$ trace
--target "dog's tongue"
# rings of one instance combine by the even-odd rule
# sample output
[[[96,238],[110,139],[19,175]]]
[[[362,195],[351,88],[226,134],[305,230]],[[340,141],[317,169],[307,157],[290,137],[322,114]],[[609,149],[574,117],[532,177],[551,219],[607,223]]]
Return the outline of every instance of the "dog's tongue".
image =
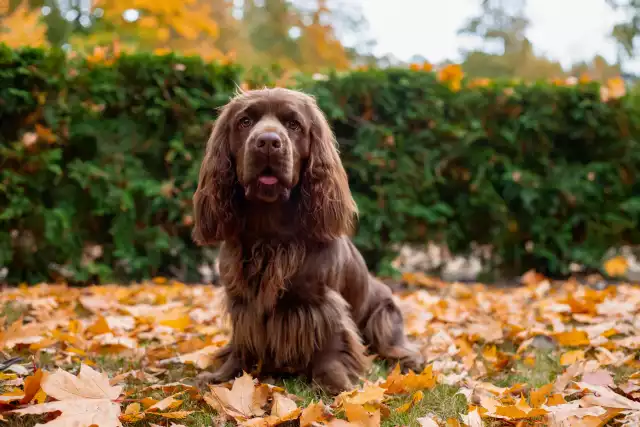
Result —
[[[259,178],[259,182],[266,185],[273,185],[277,183],[279,181],[278,180],[275,176],[271,176],[265,175],[267,176],[260,176]]]

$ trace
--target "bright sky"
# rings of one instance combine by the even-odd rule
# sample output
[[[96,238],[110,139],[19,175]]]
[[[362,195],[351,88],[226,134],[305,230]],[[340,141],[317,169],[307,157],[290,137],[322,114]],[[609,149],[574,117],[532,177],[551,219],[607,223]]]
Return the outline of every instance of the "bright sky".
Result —
[[[431,62],[438,62],[445,59],[460,60],[459,49],[479,46],[478,42],[455,34],[468,18],[479,11],[479,0],[359,0],[363,11],[369,22],[372,34],[377,40],[376,54],[391,53],[400,59],[407,60],[414,54],[422,55]],[[527,14],[532,23],[527,35],[537,51],[559,61],[565,66],[581,60],[591,60],[595,54],[600,54],[610,62],[616,59],[616,47],[607,35],[617,20],[617,14],[606,5],[604,0],[528,0]],[[640,60],[635,60],[624,68],[632,72],[640,72]]]

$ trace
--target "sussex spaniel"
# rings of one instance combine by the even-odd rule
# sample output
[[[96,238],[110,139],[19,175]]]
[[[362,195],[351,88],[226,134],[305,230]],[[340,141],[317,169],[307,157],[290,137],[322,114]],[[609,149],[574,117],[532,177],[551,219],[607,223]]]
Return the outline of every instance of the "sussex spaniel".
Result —
[[[194,198],[195,222],[194,239],[200,246],[222,241],[220,253],[220,278],[225,288],[233,330],[229,344],[220,351],[221,366],[214,373],[201,374],[200,381],[219,382],[230,380],[243,370],[249,372],[258,367],[263,375],[304,374],[331,394],[350,388],[368,367],[365,345],[384,358],[399,361],[404,368],[419,369],[422,364],[420,353],[408,342],[403,330],[403,318],[389,288],[369,274],[363,258],[349,238],[358,212],[337,150],[334,136],[323,114],[312,97],[297,91],[276,88],[242,92],[223,107],[208,142]]]

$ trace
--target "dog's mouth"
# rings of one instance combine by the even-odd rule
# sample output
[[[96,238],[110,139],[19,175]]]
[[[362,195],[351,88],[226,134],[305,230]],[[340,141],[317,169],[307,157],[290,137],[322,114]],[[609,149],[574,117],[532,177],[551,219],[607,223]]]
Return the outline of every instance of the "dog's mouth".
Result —
[[[258,200],[263,202],[272,203],[281,200],[288,200],[290,191],[283,182],[276,172],[270,167],[266,167],[252,182],[252,183],[245,187],[245,197],[251,200]]]
[[[258,176],[257,182],[263,185],[270,186],[271,186],[275,185],[279,183],[279,179],[271,169],[272,168],[268,167]]]

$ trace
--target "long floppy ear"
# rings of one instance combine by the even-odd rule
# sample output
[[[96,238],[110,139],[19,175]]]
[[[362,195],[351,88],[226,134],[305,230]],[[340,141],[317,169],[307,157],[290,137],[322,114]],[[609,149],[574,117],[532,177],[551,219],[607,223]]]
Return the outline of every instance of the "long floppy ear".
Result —
[[[340,159],[335,137],[323,113],[319,108],[315,101],[311,101],[309,106],[312,122],[310,133],[310,153],[305,172],[302,177],[301,196],[301,217],[307,233],[315,240],[328,241],[352,232],[358,212],[357,208],[350,191],[346,172]]]
[[[229,122],[230,116],[230,109],[228,104],[222,110],[215,124],[207,144],[205,154],[200,169],[198,186],[193,196],[194,214],[194,227],[192,235],[194,241],[200,245],[206,245],[225,240],[235,235],[239,228],[240,212],[235,192],[236,174],[235,167],[230,152],[229,140],[230,136]]]

